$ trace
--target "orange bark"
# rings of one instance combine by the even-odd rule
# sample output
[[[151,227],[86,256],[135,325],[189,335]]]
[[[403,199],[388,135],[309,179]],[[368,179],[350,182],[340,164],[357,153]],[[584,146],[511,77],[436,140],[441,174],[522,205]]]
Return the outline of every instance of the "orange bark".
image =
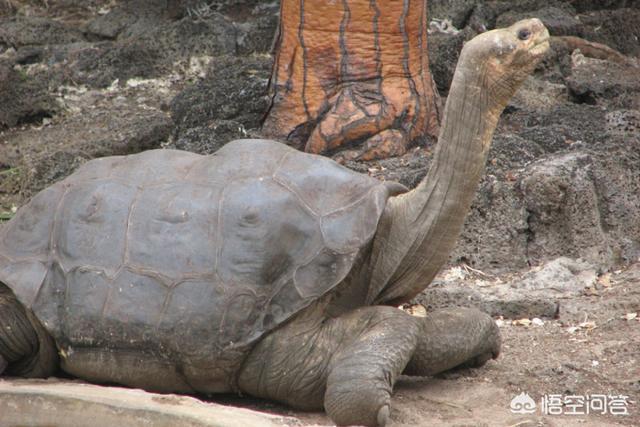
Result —
[[[422,135],[437,136],[439,124],[439,98],[428,68],[426,0],[282,0],[276,55],[271,83],[272,105],[263,127],[264,133],[312,153],[333,153],[347,146],[350,150],[341,154],[348,158],[372,159],[402,154],[413,141]]]

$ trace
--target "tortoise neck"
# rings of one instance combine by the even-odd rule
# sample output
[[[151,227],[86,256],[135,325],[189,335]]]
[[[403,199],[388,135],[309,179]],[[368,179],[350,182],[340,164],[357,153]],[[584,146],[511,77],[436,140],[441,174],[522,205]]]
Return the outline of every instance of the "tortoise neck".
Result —
[[[380,230],[381,238],[375,240],[372,258],[372,291],[376,295],[370,295],[371,302],[396,304],[407,301],[425,288],[445,263],[460,233],[467,213],[471,205],[479,181],[483,173],[487,155],[497,122],[506,102],[495,98],[484,87],[484,75],[473,68],[459,65],[445,106],[444,119],[434,157],[427,175],[413,191],[390,200],[388,212]],[[393,250],[377,247],[382,242]]]

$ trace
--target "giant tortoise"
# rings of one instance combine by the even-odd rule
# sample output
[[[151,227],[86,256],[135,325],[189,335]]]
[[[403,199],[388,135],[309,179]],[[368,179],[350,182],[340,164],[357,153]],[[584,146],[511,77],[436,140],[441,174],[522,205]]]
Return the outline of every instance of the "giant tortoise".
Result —
[[[533,19],[479,35],[464,46],[448,99],[436,154],[427,176],[413,191],[350,171],[329,159],[300,152],[274,141],[235,140],[210,157],[166,149],[90,161],[69,177],[37,194],[0,233],[0,373],[28,377],[46,377],[61,369],[70,375],[100,383],[114,383],[161,392],[207,393],[236,392],[277,400],[304,409],[324,408],[336,424],[383,425],[388,421],[391,390],[399,374],[429,375],[463,365],[476,367],[499,354],[500,337],[492,318],[475,310],[452,309],[435,311],[420,319],[395,308],[425,288],[447,259],[461,228],[483,170],[495,125],[505,105],[548,48],[548,32],[539,20]]]

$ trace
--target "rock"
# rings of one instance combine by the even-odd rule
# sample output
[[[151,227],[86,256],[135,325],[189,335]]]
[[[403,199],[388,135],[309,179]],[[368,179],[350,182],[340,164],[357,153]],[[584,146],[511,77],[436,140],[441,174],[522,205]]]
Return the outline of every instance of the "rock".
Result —
[[[554,318],[558,316],[559,306],[557,299],[546,297],[535,297],[523,295],[518,295],[514,292],[508,297],[487,292],[485,288],[474,287],[461,284],[443,284],[435,281],[431,286],[418,295],[413,301],[424,305],[428,311],[450,307],[461,307],[476,308],[494,317],[501,316],[508,319],[516,319],[537,317],[542,318]]]
[[[148,48],[162,53],[163,57],[167,58],[166,62],[171,61],[183,60],[192,56],[206,55],[213,56],[235,54],[237,35],[235,27],[232,22],[220,14],[214,13],[204,18],[196,18],[186,17],[162,27],[151,28],[136,40]]]
[[[110,39],[142,36],[149,31],[162,26],[168,25],[172,22],[187,17],[205,18],[205,13],[191,13],[200,9],[207,4],[198,0],[131,0],[124,2],[117,2],[107,13],[96,16],[86,25],[85,31],[91,36]]]
[[[14,6],[13,4],[9,2],[3,1],[4,2],[0,2],[0,16],[8,16],[15,12]]]
[[[127,28],[130,28],[137,22],[139,18],[127,8],[129,3],[125,3],[125,4],[110,11],[107,14],[99,15],[86,25],[86,30],[89,35],[109,39],[116,39],[120,33]]]
[[[159,50],[153,48],[144,41],[138,40],[132,40],[125,43],[110,42],[74,44],[64,46],[53,52],[52,56],[61,59],[49,70],[61,84],[82,84],[97,88],[105,88],[111,85],[116,80],[125,81],[134,77],[143,78],[149,78],[160,75],[166,69],[164,63],[166,59]]]
[[[606,237],[600,223],[596,190],[590,176],[590,171],[593,167],[593,158],[585,153],[570,153],[540,161],[530,167],[522,183],[526,208],[529,214],[528,221],[531,236],[528,248],[528,256],[536,263],[551,255],[583,256],[598,265],[607,266],[613,261],[610,248],[605,244]]]
[[[640,110],[617,110],[607,113],[605,117],[607,124],[607,133],[611,135],[629,136],[638,139],[640,138]]]
[[[569,100],[567,89],[565,85],[557,84],[531,76],[522,84],[512,99],[511,99],[507,108],[514,108],[528,111],[534,113],[548,113],[553,109],[565,103]]]
[[[623,245],[615,238],[621,230],[607,226],[605,212],[612,207],[602,193],[604,187],[602,166],[595,155],[585,152],[572,152],[540,160],[529,167],[521,183],[526,208],[529,215],[528,222],[531,235],[528,242],[527,253],[530,261],[536,263],[553,256],[565,255],[583,258],[604,269],[620,261],[619,256]],[[628,170],[624,179],[616,185],[617,189],[627,192],[632,189],[626,187],[633,183],[635,172]],[[635,197],[625,205],[640,201]],[[635,230],[632,235],[640,235],[640,230]]]
[[[0,129],[21,124],[38,123],[44,118],[53,116],[59,109],[54,99],[48,92],[46,80],[30,75],[23,69],[15,68],[13,62],[0,60]]]
[[[520,0],[516,1],[510,0],[491,0],[486,2],[487,6],[492,9],[497,16],[510,12],[513,13],[530,13],[548,7],[553,7],[561,10],[571,15],[576,15],[576,9],[571,5],[571,1],[561,0]]]
[[[640,0],[571,0],[571,3],[578,13],[608,9],[611,10],[625,8],[631,8],[640,9]]]
[[[218,2],[204,2],[195,0],[185,1],[138,0],[119,4],[108,13],[97,17],[87,25],[87,30],[91,35],[103,38],[120,40],[140,37],[153,44],[165,37],[166,27],[178,27],[172,38],[177,39],[164,45],[174,52],[178,46],[195,54],[204,49],[209,55],[217,53],[208,45],[213,41],[222,42],[215,48],[227,54],[235,53],[236,47],[240,54],[260,52],[264,53],[270,50],[277,27],[279,16],[279,2],[266,3],[260,2],[253,5],[248,2],[223,5]],[[194,24],[201,24],[214,23],[205,31],[210,34],[214,28],[218,30],[215,34],[211,34],[205,38],[199,38],[197,29],[192,28]],[[233,23],[220,12],[231,13],[237,20]]]
[[[538,114],[530,119],[528,125],[516,130],[519,137],[538,143],[547,154],[562,150],[571,149],[577,149],[585,145],[589,146],[602,142],[604,138],[602,130],[606,126],[605,111],[600,107],[587,104],[575,104],[569,103],[552,107],[548,113]],[[509,120],[524,120],[524,113],[514,112]]]
[[[449,19],[455,28],[461,29],[466,26],[468,20],[477,2],[470,0],[432,0],[427,2],[428,8],[428,20],[438,19],[440,20]]]
[[[222,140],[230,136],[241,137],[246,134],[241,130],[236,133],[235,129],[240,129],[248,130],[259,128],[263,116],[268,108],[270,101],[267,91],[268,80],[270,75],[272,59],[268,56],[255,55],[248,57],[229,57],[215,58],[210,66],[207,77],[180,93],[171,103],[172,116],[177,126],[174,139],[176,146],[191,147],[202,153],[210,153],[232,139]],[[206,136],[207,128],[212,135]],[[187,131],[193,128],[199,129]]]
[[[529,236],[528,232],[527,213],[516,187],[516,183],[498,179],[494,176],[490,175],[483,179],[477,192],[470,211],[465,220],[464,228],[450,257],[450,264],[464,263],[484,271],[496,273],[529,267],[527,248]]]
[[[593,286],[597,278],[596,269],[594,266],[583,260],[564,257],[559,257],[545,264],[541,267],[531,270],[522,275],[520,279],[512,280],[509,286],[513,289],[531,291],[535,291],[535,294],[543,294],[547,296],[564,297],[575,296],[579,295],[588,287]]]
[[[87,425],[87,414],[91,414],[91,426],[96,427],[105,427],[118,425],[135,427],[152,425],[158,427],[180,426],[189,427],[229,427],[241,425],[261,427],[271,427],[299,425],[299,421],[293,418],[276,416],[244,409],[203,402],[195,398],[170,394],[157,394],[145,392],[141,390],[92,385],[76,381],[51,380],[0,380],[0,425],[7,426],[24,425],[27,419],[30,425],[54,425],[60,427],[78,427]]]
[[[602,43],[619,51],[625,54],[640,57],[640,24],[640,0],[636,0],[634,5],[628,4],[626,8],[621,8],[613,10],[605,10],[591,11],[577,16],[584,26],[583,37],[591,41]]]
[[[213,0],[208,2],[210,8],[238,20],[242,17],[245,17],[257,9],[263,6],[270,7],[274,5],[279,6],[279,0]]]
[[[601,244],[609,246],[613,256],[614,265],[627,264],[640,260],[640,200],[640,135],[632,132],[631,134],[607,134],[607,143],[597,157],[597,163],[598,167],[594,169],[593,181],[598,195],[598,210],[600,223],[607,236],[607,240]]]
[[[270,53],[274,43],[279,22],[280,9],[277,1],[272,3],[259,3],[251,12],[251,16],[247,18],[244,22],[237,22],[236,27],[238,32],[237,39],[238,54],[245,55],[255,53]]]
[[[508,133],[506,132],[495,135],[489,152],[486,173],[486,177],[481,184],[481,188],[485,189],[494,193],[501,191],[496,186],[516,181],[522,173],[523,168],[537,159],[548,153],[544,147],[534,141],[525,139],[514,133]]]
[[[640,256],[640,136],[636,129],[640,111],[629,109],[607,111],[598,106],[562,102],[563,86],[535,80],[525,85],[525,91],[535,92],[539,86],[552,100],[524,100],[521,108],[503,115],[488,156],[486,175],[480,184],[457,244],[450,257],[450,265],[464,263],[489,273],[502,273],[523,268],[565,255],[584,259],[604,270],[616,265],[629,263]],[[381,179],[396,180],[413,189],[427,172],[432,152],[432,146],[412,150],[402,157],[367,163],[347,162],[345,166]]]
[[[213,119],[205,126],[197,126],[188,128],[179,133],[176,139],[169,143],[166,147],[178,149],[206,155],[211,154],[215,152],[227,143],[236,139],[246,138],[250,136],[249,132],[245,128],[243,124],[234,120],[219,120]]]
[[[25,16],[17,15],[12,17],[0,20],[0,49],[5,49],[9,47],[18,48],[24,46],[30,46],[50,44],[64,44],[82,41],[85,39],[79,30],[69,28],[60,23],[50,19],[33,16]]]
[[[484,2],[477,2],[468,21],[468,27],[477,33],[484,32],[495,28],[496,18],[496,12]]]
[[[600,102],[603,98],[612,99],[621,99],[618,105],[626,107],[633,107],[630,103],[636,101],[640,96],[640,68],[630,65],[623,65],[600,59],[587,58],[578,51],[574,51],[572,55],[571,75],[566,78],[566,83],[572,96],[579,101],[594,104]]]
[[[415,188],[426,174],[432,157],[432,152],[426,150],[420,147],[416,147],[408,152],[403,156],[368,162],[346,161],[344,166],[361,173],[368,174],[379,179],[399,182],[409,188]]]
[[[537,10],[520,12],[515,10],[511,10],[498,16],[496,22],[496,27],[506,27],[522,19],[536,17],[540,19],[548,29],[550,34],[555,36],[570,35],[580,35],[582,32],[582,23],[572,14],[566,10],[551,6]]]
[[[463,262],[487,272],[498,273],[526,267],[563,255],[583,258],[603,269],[631,262],[640,256],[640,134],[637,129],[640,110],[622,109],[609,112],[593,105],[560,103],[545,113],[532,114],[516,111],[504,115],[489,153],[486,177],[482,180],[460,237],[450,259],[453,264]]]
[[[461,269],[462,274],[450,274],[450,270],[442,272],[428,288],[415,298],[416,302],[423,304],[429,310],[448,307],[475,307],[493,316],[500,316],[511,319],[534,318],[555,318],[560,314],[561,300],[581,295],[587,287],[593,286],[597,278],[596,267],[583,260],[560,257],[535,268],[523,270],[515,275],[500,277],[473,279],[470,274]]]
[[[25,52],[22,56],[30,58],[29,62],[42,62],[48,65],[49,79],[57,85],[64,84],[83,84],[96,88],[104,88],[109,86],[116,80],[125,81],[132,78],[153,78],[173,71],[179,63],[187,63],[191,57],[206,56],[216,56],[236,53],[237,31],[232,22],[215,12],[205,18],[186,17],[173,21],[160,17],[152,19],[148,16],[128,26],[126,19],[131,15],[123,15],[124,22],[117,20],[118,9],[111,12],[116,15],[113,22],[122,24],[123,28],[117,29],[118,36],[116,41],[83,42],[35,47],[34,52]],[[116,32],[115,27],[103,31],[112,35]]]
[[[80,165],[89,159],[111,155],[122,155],[136,153],[147,149],[158,148],[169,136],[172,126],[170,118],[164,113],[155,110],[122,105],[121,111],[99,109],[86,111],[47,126],[26,130],[5,135],[3,142],[9,146],[20,147],[16,159],[12,162],[21,173],[14,178],[19,180],[19,187],[23,196],[28,197],[51,184],[69,175]]]
[[[455,34],[436,32],[430,32],[428,36],[428,43],[430,70],[440,94],[446,94],[450,87],[460,52],[464,43],[467,39],[467,32],[461,31]]]

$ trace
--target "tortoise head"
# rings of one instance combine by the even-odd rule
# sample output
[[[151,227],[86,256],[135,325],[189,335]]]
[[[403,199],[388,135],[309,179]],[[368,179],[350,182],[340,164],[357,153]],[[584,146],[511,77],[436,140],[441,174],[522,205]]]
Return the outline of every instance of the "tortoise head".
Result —
[[[476,76],[480,79],[477,83],[479,88],[501,104],[506,104],[519,86],[533,70],[543,57],[549,48],[549,33],[541,21],[536,18],[518,21],[509,27],[493,30],[479,35],[464,45],[458,64],[463,64],[464,74]]]

